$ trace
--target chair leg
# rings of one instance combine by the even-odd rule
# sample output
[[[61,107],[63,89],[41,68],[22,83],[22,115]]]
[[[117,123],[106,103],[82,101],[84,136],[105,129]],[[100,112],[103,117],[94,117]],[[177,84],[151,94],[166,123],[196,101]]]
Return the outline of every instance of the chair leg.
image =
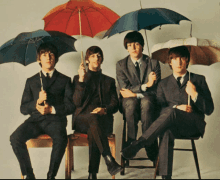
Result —
[[[71,171],[74,171],[74,149],[72,145],[71,148],[69,149],[71,149],[70,153],[71,157]]]
[[[155,167],[154,179],[156,179],[156,176],[159,175],[159,156],[158,156],[155,166]]]
[[[113,143],[111,150],[112,155],[115,159],[116,157],[116,147],[115,140],[114,138],[112,145]],[[115,179],[115,175],[114,176],[113,174],[112,179]]]
[[[66,171],[65,174],[66,172],[65,179],[71,179],[71,173],[70,166],[71,162],[70,164],[70,157],[71,159],[70,154],[70,142],[68,139],[68,142],[66,150],[66,163],[65,161],[66,165],[65,163],[66,167]]]
[[[121,156],[121,166],[123,169],[120,174],[123,175],[125,175],[125,158],[124,160],[123,156]]]
[[[21,173],[21,179],[24,179],[24,177]]]
[[[198,176],[199,179],[201,179],[201,177],[199,165],[197,153],[195,144],[194,140],[191,140],[193,152],[195,162]]]

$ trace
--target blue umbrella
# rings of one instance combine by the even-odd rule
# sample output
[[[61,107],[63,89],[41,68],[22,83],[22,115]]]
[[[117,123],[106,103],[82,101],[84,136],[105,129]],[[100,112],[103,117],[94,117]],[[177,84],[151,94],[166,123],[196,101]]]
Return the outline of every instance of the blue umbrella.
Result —
[[[138,31],[142,29],[149,30],[151,30],[158,26],[161,26],[165,24],[180,24],[178,23],[182,20],[192,21],[180,14],[171,10],[164,8],[150,8],[142,9],[128,13],[124,15],[115,22],[112,26],[105,34],[103,38],[112,36],[115,34],[130,30]],[[146,35],[146,30],[145,33]]]
[[[0,64],[5,63],[12,62],[16,62],[21,64],[25,66],[30,64],[34,62],[36,62],[37,50],[41,43],[45,42],[49,42],[53,44],[57,47],[58,51],[58,55],[59,57],[65,53],[69,52],[76,51],[74,44],[76,40],[76,39],[64,33],[63,33],[56,31],[51,31],[37,30],[37,31],[21,33],[16,37],[10,40],[4,44],[0,47]]]

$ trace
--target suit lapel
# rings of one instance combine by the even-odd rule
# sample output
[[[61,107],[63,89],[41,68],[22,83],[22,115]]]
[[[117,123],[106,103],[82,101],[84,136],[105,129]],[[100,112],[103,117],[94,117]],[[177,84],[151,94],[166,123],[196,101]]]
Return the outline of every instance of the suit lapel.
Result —
[[[170,76],[170,80],[174,86],[178,89],[180,88],[178,84],[177,85],[177,81],[173,75],[173,74]]]
[[[51,86],[55,81],[59,74],[58,71],[55,70],[52,77],[51,78],[48,84],[47,88],[50,88]]]
[[[139,83],[141,83],[136,70],[134,63],[132,61],[130,55],[128,58],[128,63],[127,61],[128,65],[128,68],[130,72],[130,74],[131,74],[135,76],[137,81],[139,81]]]
[[[188,71],[186,75],[185,75],[183,83],[181,84],[181,88],[185,86],[189,80],[189,74]]]
[[[145,74],[148,64],[148,60],[146,56],[144,55],[143,54],[143,58],[140,69],[140,73],[141,83],[143,82],[143,78],[144,79],[146,74]]]

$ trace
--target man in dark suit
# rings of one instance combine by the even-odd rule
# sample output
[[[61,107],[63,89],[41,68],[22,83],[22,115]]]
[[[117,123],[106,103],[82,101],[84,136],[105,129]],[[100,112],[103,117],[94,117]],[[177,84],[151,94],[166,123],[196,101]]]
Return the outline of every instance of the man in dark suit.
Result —
[[[111,175],[114,175],[122,170],[122,169],[112,156],[110,150],[107,137],[113,132],[113,114],[118,111],[118,99],[114,79],[105,75],[101,71],[101,65],[103,61],[103,53],[100,48],[96,46],[92,46],[87,50],[85,59],[88,66],[88,72],[86,73],[82,63],[79,70],[79,75],[75,76],[73,82],[74,95],[73,96],[73,101],[76,107],[76,110],[73,116],[73,129],[81,133],[88,134],[89,146],[89,179],[97,179],[97,174],[99,169],[100,159],[101,154],[104,157],[108,170]]]
[[[146,55],[143,54],[144,40],[142,35],[138,32],[134,31],[127,34],[124,40],[124,45],[130,55],[125,58],[117,62],[116,68],[117,80],[119,85],[120,91],[120,99],[122,102],[122,109],[125,120],[126,119],[128,127],[128,134],[127,147],[132,142],[136,140],[138,128],[138,123],[140,119],[142,123],[142,132],[146,131],[152,123],[154,119],[155,103],[155,97],[157,85],[161,78],[161,73],[159,61],[151,59]],[[145,147],[148,156],[150,160],[155,161],[158,153],[158,146],[156,140],[151,147]]]
[[[160,115],[154,122],[147,131],[145,131],[141,137],[127,148],[122,151],[123,156],[128,159],[133,157],[139,151],[142,146],[149,146],[158,136],[162,137],[159,153],[159,174],[165,179],[171,179],[172,174],[173,154],[174,139],[177,138],[203,137],[205,130],[206,121],[204,121],[205,115],[211,115],[214,109],[213,100],[204,76],[190,73],[190,80],[189,77],[189,72],[186,71],[190,60],[190,54],[186,46],[181,46],[179,47],[171,48],[169,52],[169,64],[173,70],[173,74],[162,80],[159,84],[157,90],[157,101],[161,108]],[[190,95],[190,105],[188,105],[188,95]]]
[[[44,43],[39,46],[37,53],[38,55],[37,60],[40,64],[42,68],[41,75],[42,76],[43,88],[45,90],[41,90],[41,82],[39,73],[38,73],[32,77],[27,79],[26,84],[23,95],[20,109],[22,114],[30,116],[25,122],[18,127],[10,137],[11,144],[14,152],[19,162],[22,173],[25,177],[26,174],[26,179],[35,179],[29,155],[27,148],[26,143],[29,139],[36,138],[40,135],[45,134],[49,135],[53,140],[53,145],[50,164],[49,170],[47,176],[48,179],[54,179],[58,171],[62,158],[64,154],[67,143],[67,131],[66,133],[67,120],[66,116],[70,114],[74,111],[74,105],[72,101],[72,95],[71,78],[64,75],[55,70],[55,65],[58,61],[58,53],[56,47],[51,44]]]

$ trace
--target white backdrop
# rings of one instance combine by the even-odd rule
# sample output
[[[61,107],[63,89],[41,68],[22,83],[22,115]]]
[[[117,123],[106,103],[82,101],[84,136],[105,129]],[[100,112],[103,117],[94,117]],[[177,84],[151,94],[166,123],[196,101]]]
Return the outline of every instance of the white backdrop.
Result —
[[[0,178],[20,178],[20,169],[16,158],[10,145],[9,138],[11,134],[27,117],[20,114],[20,103],[26,79],[39,71],[39,65],[34,63],[26,67],[16,63],[0,64],[0,119],[1,123],[0,128],[1,151],[0,156]],[[215,110],[213,114],[206,118],[207,126],[204,138],[196,142],[202,178],[220,178],[220,157],[219,132],[220,124],[219,120],[220,96],[219,92],[220,84],[219,72],[220,66],[220,62],[209,66],[203,66],[195,65],[190,67],[190,71],[200,74],[205,75],[214,100]],[[68,2],[66,0],[0,0],[0,21],[1,25],[0,32],[0,45],[22,32],[44,29],[44,22],[42,19],[47,12],[56,6]],[[142,0],[142,4],[143,8],[159,7],[167,8],[176,11],[192,20],[193,28],[193,36],[200,38],[220,40],[220,0],[184,0]],[[100,46],[104,52],[104,63],[102,67],[104,73],[114,78],[116,75],[115,68],[116,62],[124,57],[128,54],[123,45],[123,39],[127,32],[113,36],[108,39],[101,39],[97,38],[83,37],[83,47],[84,53],[89,46],[96,45]],[[156,28],[151,31],[147,30],[150,48],[156,43],[160,43],[175,38],[186,38],[190,36],[190,30],[191,22],[183,21],[178,25],[168,25],[162,26],[162,29]],[[174,156],[173,178],[197,178],[193,157],[189,152],[177,152]],[[30,149],[31,158],[35,173],[37,178],[45,178],[48,170],[51,148],[44,149]],[[77,70],[80,63],[80,52],[74,52],[63,55],[57,65],[57,70],[71,77],[77,74]],[[140,8],[139,0],[95,0],[95,1],[108,7],[120,15],[136,10]],[[76,171],[74,177],[83,178],[87,178],[88,158],[88,147],[77,147],[75,150],[75,159]],[[117,145],[117,161],[120,162],[121,139],[122,127],[122,117],[118,112],[115,116],[114,131],[116,135]],[[150,171],[146,170],[128,170],[127,178],[147,178]],[[99,177],[106,178],[110,178],[110,175],[106,174],[106,168],[102,159]],[[65,178],[64,158],[56,178]],[[163,78],[171,73],[169,66],[161,64]],[[71,126],[71,116],[68,116],[68,134],[72,133]],[[190,143],[180,142],[176,142],[176,145],[190,147]],[[79,41],[76,44],[77,51],[81,51]],[[143,53],[148,54],[146,45]],[[143,150],[138,156],[145,155]],[[117,175],[116,178],[124,178],[123,176]],[[144,36],[144,30],[140,31]]]

